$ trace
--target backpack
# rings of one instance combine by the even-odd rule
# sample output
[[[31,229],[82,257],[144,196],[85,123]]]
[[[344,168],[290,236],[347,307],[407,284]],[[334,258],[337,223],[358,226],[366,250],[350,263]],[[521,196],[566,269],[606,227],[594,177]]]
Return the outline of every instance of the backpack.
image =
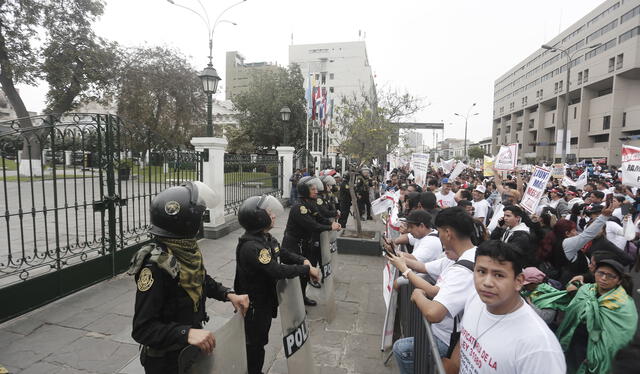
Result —
[[[459,322],[459,317],[457,314],[454,318],[454,323],[452,332],[450,337],[449,348],[445,357],[450,358],[453,351],[460,338],[460,332],[457,331],[457,327]],[[473,273],[474,269],[475,262],[468,260],[458,260],[451,266],[459,265],[468,269]]]

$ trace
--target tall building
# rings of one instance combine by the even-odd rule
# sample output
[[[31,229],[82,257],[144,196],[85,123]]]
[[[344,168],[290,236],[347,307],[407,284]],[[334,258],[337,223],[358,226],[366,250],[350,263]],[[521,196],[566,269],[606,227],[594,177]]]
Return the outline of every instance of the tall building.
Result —
[[[225,96],[226,100],[232,100],[233,96],[237,95],[245,90],[250,86],[253,75],[257,73],[264,72],[276,71],[278,66],[269,62],[253,62],[251,63],[245,62],[245,57],[240,54],[236,51],[230,51],[226,53],[226,63]]]
[[[367,56],[366,45],[364,41],[327,43],[315,44],[293,45],[289,46],[289,63],[299,65],[305,78],[304,87],[307,88],[310,79],[326,89],[329,108],[339,106],[343,97],[349,98],[355,96],[361,98],[363,94],[374,98],[376,94],[373,73]],[[341,140],[339,131],[329,131],[328,153],[336,153]],[[337,129],[338,124],[332,123],[332,128]]]
[[[636,0],[608,0],[551,40],[546,45],[567,50],[571,54],[568,116],[569,142],[568,159],[583,160],[606,157],[609,164],[620,164],[622,138],[640,134],[640,37],[640,2]],[[492,138],[492,149],[495,154],[502,144],[519,143],[521,161],[536,159],[556,162],[561,156],[556,148],[556,140],[561,137],[557,130],[562,130],[567,84],[567,57],[558,51],[539,48],[495,81]],[[631,140],[624,144],[640,145],[640,140]]]

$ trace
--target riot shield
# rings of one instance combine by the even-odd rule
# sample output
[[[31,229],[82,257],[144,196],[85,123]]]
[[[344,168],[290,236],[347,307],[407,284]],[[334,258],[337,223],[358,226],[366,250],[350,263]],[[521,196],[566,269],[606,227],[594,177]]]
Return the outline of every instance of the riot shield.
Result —
[[[237,373],[247,373],[248,371],[246,356],[246,345],[244,327],[244,320],[241,314],[237,313],[224,325],[214,332],[214,336],[216,340],[216,346],[211,355],[204,354],[196,347],[191,345],[183,349],[179,356],[179,374],[214,374]]]
[[[299,277],[291,279],[283,279],[278,281],[277,288],[280,317],[283,334],[283,342],[285,355],[287,359],[288,373],[308,373],[315,374],[317,372],[313,359],[311,345],[309,339],[309,332],[306,320],[306,312],[304,306],[300,282]]]
[[[323,315],[326,321],[331,322],[335,316],[336,310],[335,291],[334,278],[332,266],[331,240],[331,232],[325,231],[320,234],[320,250],[321,254],[320,265],[322,276],[321,288],[317,289],[313,288],[307,288],[307,296],[318,301],[317,311],[322,315]]]

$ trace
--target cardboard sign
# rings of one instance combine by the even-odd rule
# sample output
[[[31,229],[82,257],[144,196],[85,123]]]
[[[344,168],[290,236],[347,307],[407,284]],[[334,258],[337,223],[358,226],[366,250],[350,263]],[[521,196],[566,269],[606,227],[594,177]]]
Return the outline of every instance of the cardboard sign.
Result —
[[[551,170],[540,167],[535,167],[532,172],[532,175],[530,179],[521,201],[519,205],[531,214],[534,214],[538,206],[540,200],[543,196],[545,192],[547,183],[551,176]]]
[[[553,178],[562,179],[566,174],[565,169],[565,165],[563,164],[553,164],[551,170],[551,174]]]
[[[498,154],[495,159],[495,170],[501,170],[510,171],[515,169],[517,163],[518,155],[518,144],[512,144],[505,146],[501,146],[500,150]]]
[[[483,171],[484,176],[494,176],[493,170],[492,169],[494,165],[494,160],[493,158],[488,156],[484,156],[484,160],[483,165],[484,173]]]
[[[467,167],[468,166],[461,161],[457,163],[451,174],[449,178],[451,180],[455,180]]]
[[[622,152],[622,183],[626,185],[636,187],[640,187],[640,148],[626,145],[623,145]]]
[[[411,158],[411,162],[410,164],[415,176],[415,183],[420,186],[426,183],[426,176],[428,171],[429,165],[429,154],[413,153]]]

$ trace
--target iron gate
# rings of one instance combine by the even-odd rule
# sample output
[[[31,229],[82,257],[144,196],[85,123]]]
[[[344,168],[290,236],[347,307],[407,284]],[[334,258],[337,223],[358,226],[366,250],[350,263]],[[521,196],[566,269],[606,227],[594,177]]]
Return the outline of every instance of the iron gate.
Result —
[[[124,271],[133,253],[149,240],[148,230],[149,224],[148,210],[152,197],[167,187],[189,180],[202,180],[202,158],[199,152],[181,147],[140,126],[128,126],[115,115],[71,113],[63,116],[49,115],[29,118],[34,127],[19,128],[19,120],[0,122],[0,164],[2,168],[0,186],[0,220],[5,227],[0,234],[0,300],[5,300],[0,311],[0,322]]]
[[[263,154],[225,154],[224,161],[225,214],[236,214],[239,207],[248,197],[266,194],[282,198],[282,179],[283,175],[282,171],[283,159],[277,155]]]

